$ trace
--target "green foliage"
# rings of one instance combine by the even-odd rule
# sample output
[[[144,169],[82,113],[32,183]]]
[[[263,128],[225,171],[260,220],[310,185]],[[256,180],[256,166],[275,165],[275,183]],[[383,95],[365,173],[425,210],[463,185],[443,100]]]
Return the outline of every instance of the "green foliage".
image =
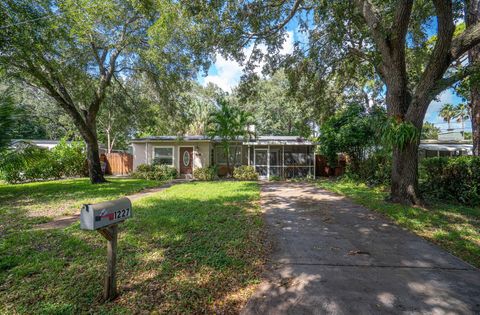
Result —
[[[61,171],[61,167],[50,150],[27,145],[25,147],[14,151],[10,151],[4,154],[0,167],[0,172],[1,178],[9,183],[19,183],[29,181],[60,178],[62,174]]]
[[[423,125],[421,133],[421,139],[432,139],[436,140],[438,139],[438,135],[440,131],[440,128],[436,127],[433,123],[427,122],[426,121]]]
[[[70,177],[77,176],[81,175],[85,173],[85,144],[81,141],[71,141],[69,144],[64,137],[52,150],[52,155],[59,165],[63,176]]]
[[[337,157],[339,153],[346,153],[351,159],[352,167],[354,171],[358,170],[358,164],[366,155],[367,151],[371,150],[380,142],[378,132],[379,128],[386,121],[386,115],[383,109],[375,107],[367,111],[362,105],[352,104],[341,110],[321,125],[320,129],[319,146],[321,154],[326,156],[331,167],[335,167],[337,162]]]
[[[1,129],[0,136],[0,152],[6,148],[10,143],[11,138],[14,125],[14,108],[13,99],[11,95],[6,91],[0,93],[0,131]]]
[[[377,150],[368,155],[364,160],[360,161],[358,169],[354,172],[350,170],[350,165],[347,165],[347,169],[346,176],[354,179],[364,181],[368,186],[389,185],[391,181],[392,165],[392,156],[390,150]]]
[[[415,127],[412,123],[403,121],[397,121],[396,119],[390,118],[387,124],[384,125],[382,139],[385,144],[390,146],[400,148],[398,149],[403,150],[407,144],[414,143],[419,138],[420,134],[419,130]]]
[[[252,166],[247,166],[243,165],[245,166],[241,166],[234,168],[233,175],[234,178],[238,180],[251,181],[259,180],[258,179],[258,173],[256,173],[254,167]]]
[[[317,114],[314,106],[310,106],[291,93],[288,79],[284,71],[278,70],[272,77],[242,83],[241,86],[234,91],[234,95],[246,111],[251,112],[256,123],[256,132],[260,135],[293,135],[297,136],[310,137],[312,133],[311,127],[311,123],[317,120]]]
[[[193,176],[196,180],[203,181],[211,181],[216,179],[217,177],[217,167],[213,166],[209,166],[211,167],[207,167],[195,168],[193,171]]]
[[[244,137],[248,135],[247,127],[251,120],[251,115],[237,107],[232,106],[226,98],[219,98],[217,102],[219,106],[217,111],[210,114],[207,126],[207,135],[211,138],[218,138],[224,150],[225,156],[230,158],[231,154],[230,150],[232,142]],[[237,165],[236,161],[237,155],[233,154],[233,165]],[[227,169],[230,170],[230,159],[227,158]]]
[[[422,180],[421,187],[425,192],[434,197],[440,199],[455,200],[464,204],[471,205],[476,205],[480,204],[480,157],[474,156],[462,156],[460,157],[437,157],[424,159],[421,163],[421,174]]]
[[[132,175],[132,177],[140,179],[152,180],[163,181],[167,180],[171,180],[177,177],[177,170],[173,167],[166,165],[157,164],[155,165],[142,164],[137,167],[136,171]]]
[[[439,114],[444,120],[444,121],[448,123],[448,129],[452,128],[451,127],[451,120],[455,118],[457,115],[456,107],[454,105],[447,103],[445,104],[444,104],[440,110]]]
[[[63,139],[59,145],[50,151],[36,146],[27,144],[17,149],[6,152],[3,156],[2,162],[0,164],[0,172],[1,178],[10,183],[19,183],[29,181],[56,179],[64,177],[82,176],[85,172],[85,162],[84,143],[75,141],[69,144]]]

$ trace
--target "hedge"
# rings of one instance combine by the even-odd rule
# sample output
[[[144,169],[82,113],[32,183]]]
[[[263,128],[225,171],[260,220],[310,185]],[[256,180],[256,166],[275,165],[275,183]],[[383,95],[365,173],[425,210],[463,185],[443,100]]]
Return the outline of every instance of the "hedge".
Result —
[[[193,171],[193,176],[196,180],[205,181],[211,181],[216,179],[217,175],[217,168],[213,166],[209,167],[195,168]]]
[[[160,181],[173,179],[177,177],[177,170],[171,166],[156,164],[158,165],[152,165],[142,164],[137,167],[136,171],[132,175],[132,177],[137,178],[151,180],[156,180]]]
[[[461,203],[469,205],[480,205],[480,157],[474,156],[462,156],[460,157],[437,157],[424,159],[421,163],[421,187],[424,192],[436,198],[451,200],[455,200]]]
[[[26,145],[18,149],[5,152],[1,157],[0,164],[0,178],[9,183],[19,183],[33,181],[53,179],[83,175],[85,162],[84,145],[80,142],[73,142],[68,144],[63,139],[54,149],[50,150],[31,145]]]
[[[239,166],[234,169],[233,173],[233,177],[238,180],[242,180],[249,181],[258,180],[258,173],[255,172],[255,170],[253,166]]]

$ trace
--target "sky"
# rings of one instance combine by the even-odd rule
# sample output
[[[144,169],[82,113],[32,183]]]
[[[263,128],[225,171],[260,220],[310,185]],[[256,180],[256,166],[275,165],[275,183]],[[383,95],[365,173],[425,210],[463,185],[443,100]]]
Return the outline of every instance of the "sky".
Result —
[[[225,91],[230,92],[239,84],[243,69],[241,65],[235,61],[226,59],[218,54],[215,62],[210,68],[206,76],[199,76],[198,80],[200,84],[205,85],[209,83],[214,83]],[[425,121],[433,123],[443,131],[447,129],[447,124],[439,115],[440,108],[446,103],[456,105],[462,102],[462,99],[455,94],[452,89],[448,89],[436,97],[438,98],[430,104],[425,117]],[[287,54],[293,52],[294,45],[295,41],[299,41],[304,42],[305,36],[297,31],[298,29],[296,23],[292,23],[287,26],[287,36],[281,52],[283,54]],[[436,34],[436,24],[433,20],[428,30],[430,35]],[[460,132],[461,124],[452,120],[451,126]],[[465,131],[471,131],[471,125],[469,120],[465,122]],[[247,57],[252,48],[249,47],[244,49]],[[263,64],[259,64],[256,70],[260,73]],[[265,47],[258,47],[261,49],[265,49]]]

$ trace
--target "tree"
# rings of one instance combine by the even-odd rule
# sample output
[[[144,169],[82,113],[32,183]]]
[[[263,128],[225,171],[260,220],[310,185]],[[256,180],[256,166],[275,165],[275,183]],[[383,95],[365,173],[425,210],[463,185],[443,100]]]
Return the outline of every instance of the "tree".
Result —
[[[92,183],[100,183],[105,181],[101,170],[98,145],[97,118],[108,94],[112,81],[122,77],[128,77],[137,72],[144,72],[164,100],[171,96],[185,78],[193,78],[200,67],[206,65],[211,53],[207,48],[209,34],[199,18],[193,21],[195,12],[186,11],[181,3],[174,1],[143,2],[124,0],[114,1],[94,0],[90,1],[48,0],[27,1],[5,0],[0,3],[4,26],[0,35],[0,65],[10,77],[23,81],[48,95],[53,101],[69,115],[86,144],[90,179]]]
[[[469,79],[469,96],[470,102],[469,106],[471,110],[471,115],[470,115],[472,127],[473,151],[474,155],[480,156],[480,76],[478,72]],[[465,22],[466,26],[471,28],[480,23],[480,0],[466,0],[465,13]],[[478,64],[480,61],[480,45],[475,45],[468,52],[468,60],[469,64]]]
[[[466,118],[467,119],[469,119],[470,115],[470,110],[468,106],[466,104],[460,103],[455,108],[455,118],[457,118],[457,122],[461,123],[462,133],[465,133],[465,126],[464,126]]]
[[[224,98],[220,98],[217,100],[218,110],[210,114],[207,126],[207,135],[211,138],[218,138],[223,148],[226,158],[227,172],[227,176],[231,176],[230,162],[233,162],[233,166],[236,166],[237,158],[237,147],[236,145],[232,156],[231,147],[231,143],[235,141],[242,141],[248,134],[247,128],[251,118],[250,115],[236,107],[234,107]]]
[[[342,67],[352,68],[356,64],[367,65],[374,70],[376,77],[385,85],[385,101],[392,128],[406,132],[406,136],[394,137],[404,142],[394,144],[390,196],[390,201],[408,204],[423,204],[418,187],[418,151],[420,132],[427,109],[430,103],[439,93],[470,74],[474,69],[474,64],[463,68],[459,61],[468,51],[480,42],[480,24],[476,23],[466,27],[464,31],[454,37],[455,21],[461,15],[462,1],[445,1],[441,0],[423,1],[404,0],[394,1],[347,0],[341,1],[271,1],[241,3],[233,9],[241,27],[232,27],[230,20],[225,45],[229,45],[235,35],[239,38],[236,43],[250,43],[254,41],[254,48],[263,43],[269,47],[268,52],[278,51],[284,41],[285,27],[296,15],[299,19],[298,25],[309,33],[309,41],[303,54],[298,53],[297,63],[301,66],[306,64],[301,60],[313,58],[318,66],[315,73],[317,77],[323,77]],[[431,41],[427,36],[427,26],[433,20],[437,25],[437,34]],[[343,60],[353,60],[347,56],[357,56],[357,63],[344,63]],[[257,47],[252,56],[262,55]],[[272,58],[271,64],[279,63],[279,58]]]
[[[14,112],[14,106],[13,99],[8,90],[4,91],[0,91],[0,131],[1,129],[0,136],[0,152],[4,150],[5,148],[9,146],[12,134],[14,123],[15,125]]]
[[[439,112],[439,116],[442,117],[445,122],[447,122],[448,126],[448,130],[451,130],[451,120],[457,117],[457,112],[455,106],[454,106],[451,104],[447,103],[443,105]]]
[[[313,108],[307,105],[290,93],[289,82],[284,71],[280,70],[268,78],[256,80],[250,83],[247,92],[240,87],[234,90],[233,95],[237,103],[242,104],[243,108],[252,114],[256,123],[256,132],[261,135],[298,135],[308,137],[312,135],[312,130],[311,125],[317,121]]]
[[[344,153],[348,155],[350,159],[350,168],[353,173],[358,174],[359,170],[360,162],[366,158],[368,153],[380,148],[379,144],[381,141],[381,133],[379,127],[385,124],[386,114],[382,108],[376,107],[367,110],[362,104],[350,104],[345,108],[341,109],[321,125],[319,138],[320,150],[327,158],[330,166],[335,168],[337,161],[338,153]]]
[[[428,139],[432,139],[436,140],[438,139],[438,135],[440,131],[440,128],[436,127],[433,123],[427,122],[426,121],[423,125],[421,135],[421,139],[427,140]]]

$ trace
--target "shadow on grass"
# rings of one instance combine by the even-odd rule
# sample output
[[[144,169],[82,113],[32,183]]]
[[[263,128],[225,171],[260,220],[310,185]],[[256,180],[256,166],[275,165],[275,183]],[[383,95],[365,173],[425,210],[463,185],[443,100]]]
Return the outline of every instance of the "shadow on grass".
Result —
[[[97,233],[80,231],[77,224],[65,230],[47,231],[37,231],[23,230],[0,239],[0,293],[0,303],[9,311],[23,313],[75,313],[92,312],[133,313],[154,311],[174,313],[232,312],[242,304],[249,287],[257,280],[263,261],[264,249],[261,243],[262,220],[258,208],[254,203],[258,198],[258,186],[254,183],[189,183],[175,186],[152,197],[147,197],[134,202],[133,218],[120,225],[118,260],[118,285],[121,296],[113,303],[101,304],[100,300],[105,264],[105,242]]]

